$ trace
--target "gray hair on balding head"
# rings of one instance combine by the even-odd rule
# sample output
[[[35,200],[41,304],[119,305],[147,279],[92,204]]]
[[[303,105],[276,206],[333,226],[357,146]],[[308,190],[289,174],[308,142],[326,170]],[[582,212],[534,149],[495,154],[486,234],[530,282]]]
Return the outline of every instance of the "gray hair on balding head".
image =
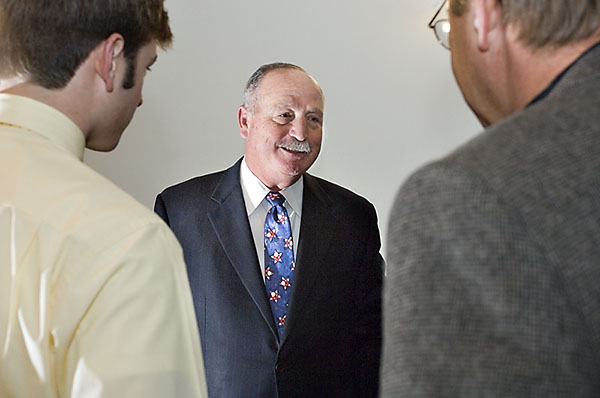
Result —
[[[288,69],[296,70],[307,73],[304,69],[294,64],[281,62],[276,62],[263,65],[260,67],[252,74],[247,82],[243,95],[243,105],[249,112],[254,112],[254,107],[256,96],[256,90],[262,80],[269,72],[277,70]]]

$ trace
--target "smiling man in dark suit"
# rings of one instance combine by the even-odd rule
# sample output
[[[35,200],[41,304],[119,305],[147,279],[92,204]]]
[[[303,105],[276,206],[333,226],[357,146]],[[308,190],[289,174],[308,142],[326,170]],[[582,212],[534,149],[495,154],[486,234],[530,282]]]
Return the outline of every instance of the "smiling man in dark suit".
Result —
[[[377,393],[381,334],[380,302],[383,262],[379,253],[380,240],[375,209],[368,201],[341,187],[305,173],[317,158],[321,147],[324,103],[323,93],[316,81],[301,68],[292,64],[277,63],[262,66],[249,79],[238,114],[240,133],[246,141],[244,157],[225,171],[192,179],[167,189],[156,198],[155,210],[171,227],[183,246],[194,300],[203,349],[209,394],[212,398],[375,397]]]

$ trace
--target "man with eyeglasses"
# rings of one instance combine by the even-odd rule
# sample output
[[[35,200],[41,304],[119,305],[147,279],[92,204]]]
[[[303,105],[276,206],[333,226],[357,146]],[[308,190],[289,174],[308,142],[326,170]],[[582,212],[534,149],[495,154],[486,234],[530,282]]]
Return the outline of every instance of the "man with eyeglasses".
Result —
[[[387,277],[384,292],[384,340],[381,393],[383,397],[411,396],[500,397],[600,396],[600,87],[600,0],[557,0],[546,2],[518,0],[452,0],[444,3],[431,22],[439,41],[451,51],[452,69],[467,103],[485,127],[485,132],[442,159],[415,172],[399,191],[391,214],[387,247]]]

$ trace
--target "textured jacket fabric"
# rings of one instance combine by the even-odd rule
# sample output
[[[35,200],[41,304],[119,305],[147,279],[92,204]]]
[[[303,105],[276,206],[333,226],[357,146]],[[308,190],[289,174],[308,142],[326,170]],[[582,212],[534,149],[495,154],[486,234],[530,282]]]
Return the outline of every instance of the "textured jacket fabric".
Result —
[[[155,211],[168,223],[183,246],[203,348],[209,396],[213,398],[375,397],[377,393],[381,339],[381,298],[382,260],[379,253],[380,240],[375,209],[369,202],[345,189],[308,174],[304,175],[303,205],[296,267],[285,329],[279,341],[249,224],[240,183],[240,161],[228,170],[196,178],[167,189],[156,198]]]
[[[406,182],[397,195],[389,221],[388,266],[384,298],[384,356],[382,368],[382,397],[451,397],[583,397],[600,396],[600,48],[596,47],[573,65],[545,98],[490,128],[445,158],[419,170]]]

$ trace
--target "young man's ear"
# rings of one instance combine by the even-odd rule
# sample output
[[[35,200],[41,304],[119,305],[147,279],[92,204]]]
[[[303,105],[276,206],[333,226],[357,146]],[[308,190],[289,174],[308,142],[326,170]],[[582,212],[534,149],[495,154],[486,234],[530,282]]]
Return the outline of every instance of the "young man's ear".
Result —
[[[97,49],[98,53],[97,55],[96,70],[98,74],[104,82],[105,86],[107,92],[112,92],[115,85],[115,80],[118,68],[118,59],[124,56],[124,38],[119,33],[113,33],[99,45]]]

